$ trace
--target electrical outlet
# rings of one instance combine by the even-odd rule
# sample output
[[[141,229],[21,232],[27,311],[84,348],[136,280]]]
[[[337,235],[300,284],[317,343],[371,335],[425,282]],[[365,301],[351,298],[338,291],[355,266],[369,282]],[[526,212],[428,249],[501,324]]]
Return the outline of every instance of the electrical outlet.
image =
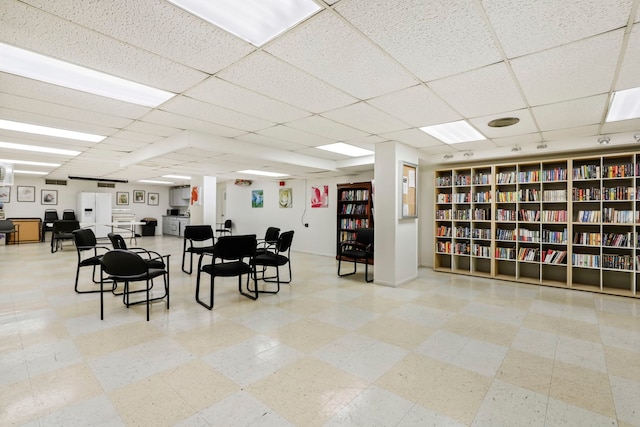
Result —
[[[306,222],[304,225],[305,228],[308,228],[309,226],[308,222],[307,224]]]

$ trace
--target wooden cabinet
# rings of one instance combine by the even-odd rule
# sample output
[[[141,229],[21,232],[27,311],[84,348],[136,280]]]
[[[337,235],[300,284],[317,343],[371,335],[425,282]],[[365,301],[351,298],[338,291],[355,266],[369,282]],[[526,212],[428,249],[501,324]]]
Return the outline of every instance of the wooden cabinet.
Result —
[[[356,228],[374,228],[373,213],[372,186],[370,182],[361,182],[359,183],[337,184],[337,226],[336,255],[338,251],[341,242],[354,239]]]
[[[435,174],[435,225],[434,270],[484,276],[535,284],[579,289],[628,296],[640,296],[640,221],[638,195],[640,187],[640,153],[619,154],[437,170]]]
[[[12,233],[7,235],[7,243],[11,244],[15,242],[15,238],[19,239],[19,243],[34,242],[40,242],[40,235],[42,222],[40,218],[9,218],[19,230],[19,233]]]

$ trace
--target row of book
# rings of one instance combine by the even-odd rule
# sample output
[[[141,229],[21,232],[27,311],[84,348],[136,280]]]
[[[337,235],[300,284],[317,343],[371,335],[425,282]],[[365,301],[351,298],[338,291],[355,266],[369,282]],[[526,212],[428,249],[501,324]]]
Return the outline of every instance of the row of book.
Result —
[[[633,247],[634,243],[633,234],[631,231],[626,233],[603,233],[602,238],[602,246],[621,247]]]
[[[601,169],[599,165],[582,165],[577,167],[573,167],[572,176],[574,180],[595,179],[601,178]]]
[[[508,172],[500,172],[496,174],[496,180],[497,184],[515,184],[516,182],[516,172],[514,171],[510,171]]]
[[[473,202],[476,203],[490,203],[492,199],[491,194],[491,192],[479,192],[473,194]]]
[[[500,190],[496,191],[496,201],[499,202],[517,202],[518,200],[518,193],[515,191],[498,191]]]
[[[436,230],[436,236],[439,237],[450,237],[452,236],[451,231],[452,230],[451,227],[440,225],[442,226],[437,227]]]
[[[457,238],[470,238],[471,234],[471,228],[469,227],[455,227],[454,232],[454,236]]]
[[[542,201],[545,202],[567,202],[567,190],[565,189],[563,190],[543,190]]]
[[[549,249],[542,252],[541,255],[541,262],[549,264],[563,264],[566,257],[567,251],[562,251]]]
[[[574,233],[573,242],[574,244],[589,245],[596,246],[600,246],[601,240],[601,233],[582,232],[578,232]]]
[[[354,230],[358,228],[368,228],[369,224],[369,220],[365,218],[366,219],[354,219],[348,218],[350,219],[341,219],[339,225],[341,229],[352,229]]]
[[[630,163],[624,163],[626,164],[612,165],[607,165],[603,166],[603,178],[612,178],[631,177],[638,174],[634,169],[634,164]]]
[[[603,188],[603,200],[634,200],[635,198],[636,191],[634,187],[616,186],[618,187]]]
[[[496,239],[498,240],[502,240],[515,241],[517,236],[516,231],[515,229],[496,229]]]
[[[484,229],[480,228],[473,228],[472,231],[472,238],[475,239],[481,239],[490,240],[491,238],[491,229],[489,228]]]
[[[539,261],[539,258],[540,252],[538,248],[524,248],[524,247],[519,249],[517,259],[521,261]]]
[[[600,255],[586,254],[576,254],[575,252],[572,256],[572,265],[579,267],[587,267],[600,268]]]
[[[451,193],[440,193],[438,194],[437,195],[437,203],[441,204],[446,203],[451,203],[452,201],[452,197]]]
[[[478,244],[472,244],[472,249],[471,253],[473,256],[480,257],[490,258],[491,256],[491,249],[489,246],[485,246]]]
[[[536,243],[540,242],[541,231],[537,230],[530,230],[521,228],[519,229],[518,230],[518,240],[522,242],[531,242]]]
[[[541,220],[544,222],[567,222],[568,217],[567,216],[567,210],[542,210]]]
[[[367,205],[365,204],[344,204],[341,208],[341,214],[364,215],[368,214],[367,213]]]
[[[472,185],[471,184],[471,176],[469,175],[456,175],[455,181],[455,185],[460,186]]]
[[[605,268],[624,270],[633,270],[634,268],[633,262],[634,258],[630,255],[608,254],[602,254],[602,267]]]
[[[603,222],[608,223],[631,223],[638,222],[639,218],[637,212],[633,210],[618,210],[614,208],[603,208],[602,213],[603,218]]]
[[[601,212],[599,210],[595,211],[586,211],[579,210],[576,217],[576,222],[583,223],[600,223],[601,216]]]
[[[515,260],[516,258],[516,252],[515,248],[514,248],[497,247],[495,251],[495,259]]]
[[[525,221],[529,222],[538,221],[540,220],[540,211],[538,210],[528,210],[522,209],[518,211],[518,217],[520,221]]]
[[[473,176],[473,184],[476,185],[490,185],[491,183],[491,174],[487,173],[479,173]]]
[[[369,200],[369,190],[365,189],[350,189],[348,190],[342,190],[340,193],[340,201],[365,201]]]
[[[443,186],[451,186],[452,180],[451,176],[440,176],[436,177],[436,186],[440,187]]]
[[[516,211],[514,210],[498,209],[496,211],[496,220],[499,221],[516,221]]]
[[[558,167],[553,169],[543,171],[543,181],[549,182],[556,181],[567,181],[567,169],[562,167]]]
[[[586,188],[578,188],[574,187],[572,190],[572,201],[597,201],[601,200],[601,189],[596,187]]]
[[[568,237],[567,229],[566,228],[561,231],[557,231],[542,229],[542,242],[546,243],[566,244]]]
[[[453,201],[456,203],[470,203],[471,201],[471,194],[469,193],[454,193],[453,196]]]

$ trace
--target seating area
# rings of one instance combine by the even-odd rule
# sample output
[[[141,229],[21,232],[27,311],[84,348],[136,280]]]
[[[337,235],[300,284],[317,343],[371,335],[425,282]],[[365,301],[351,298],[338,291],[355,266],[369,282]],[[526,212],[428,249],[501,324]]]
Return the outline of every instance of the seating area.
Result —
[[[19,225],[15,225],[11,220],[7,219],[2,219],[4,220],[0,220],[0,234],[5,234],[5,242],[9,241],[9,236],[14,234],[15,238],[12,240],[19,244]]]

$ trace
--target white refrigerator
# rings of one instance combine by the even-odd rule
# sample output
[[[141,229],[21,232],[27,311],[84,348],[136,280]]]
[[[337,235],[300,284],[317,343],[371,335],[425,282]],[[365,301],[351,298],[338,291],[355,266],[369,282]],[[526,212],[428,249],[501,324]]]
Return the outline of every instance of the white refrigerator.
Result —
[[[112,194],[108,193],[102,193],[80,192],[77,197],[79,220],[83,228],[91,228],[97,237],[106,237],[111,230],[112,200]]]

